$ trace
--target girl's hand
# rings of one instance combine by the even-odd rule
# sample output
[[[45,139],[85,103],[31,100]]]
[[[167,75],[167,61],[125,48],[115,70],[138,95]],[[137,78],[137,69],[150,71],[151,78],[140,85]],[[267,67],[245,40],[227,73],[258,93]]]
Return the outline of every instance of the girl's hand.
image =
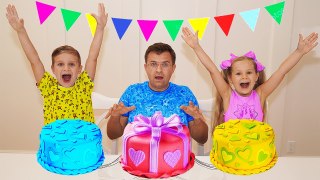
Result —
[[[183,27],[182,30],[183,34],[182,37],[187,44],[192,48],[194,49],[195,47],[199,46],[198,34],[198,30],[194,35],[193,33],[189,28],[185,27]]]
[[[93,13],[91,15],[96,19],[97,23],[97,28],[102,28],[102,29],[106,26],[108,18],[108,13],[105,12],[105,8],[103,3],[99,3],[98,6],[98,15],[97,15]]]
[[[309,36],[304,39],[302,35],[300,33],[299,36],[299,40],[297,50],[303,54],[303,55],[307,53],[313,49],[314,47],[318,45],[318,42],[316,42],[318,38],[318,34],[314,32],[309,35]]]
[[[24,20],[19,18],[18,14],[14,5],[11,5],[9,4],[6,9],[7,11],[6,16],[10,25],[11,25],[14,30],[18,32],[23,30],[24,28]]]

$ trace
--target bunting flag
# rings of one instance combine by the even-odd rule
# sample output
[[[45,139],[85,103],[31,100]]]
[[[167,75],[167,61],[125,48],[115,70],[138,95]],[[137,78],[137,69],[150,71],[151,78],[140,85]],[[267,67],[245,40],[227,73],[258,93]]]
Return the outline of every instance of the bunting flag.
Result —
[[[123,36],[127,30],[132,21],[132,19],[128,19],[116,18],[112,18],[113,23],[119,38],[121,40]]]
[[[51,14],[55,9],[56,7],[36,1],[36,5],[39,19],[40,20],[40,24],[42,24]]]
[[[92,36],[94,36],[96,31],[97,23],[96,19],[90,14],[88,13],[86,13],[86,17],[91,31]]]
[[[61,11],[63,18],[66,29],[68,31],[79,17],[82,14],[79,12],[73,11],[65,9],[62,9],[61,7]]]
[[[200,18],[188,19],[188,20],[190,24],[193,29],[194,32],[197,32],[198,30],[198,37],[201,41],[202,38],[208,23],[210,18],[208,17],[203,17],[205,18]]]
[[[158,20],[137,20],[137,21],[144,36],[146,40],[147,42],[150,37],[154,29],[157,24]]]
[[[285,1],[282,1],[282,2],[270,5],[265,7],[265,8],[277,23],[280,24],[281,22],[284,9]]]
[[[214,17],[216,21],[225,34],[227,37],[229,32],[229,31],[232,24],[233,20],[235,14],[230,14],[228,15],[218,16]]]
[[[259,15],[260,11],[260,8],[256,8],[258,9],[255,9],[247,11],[241,12],[239,13],[240,15],[244,20],[252,31],[254,32],[256,25]]]
[[[163,22],[168,32],[169,33],[172,40],[175,41],[176,38],[178,33],[179,32],[183,22],[183,20],[163,20]]]

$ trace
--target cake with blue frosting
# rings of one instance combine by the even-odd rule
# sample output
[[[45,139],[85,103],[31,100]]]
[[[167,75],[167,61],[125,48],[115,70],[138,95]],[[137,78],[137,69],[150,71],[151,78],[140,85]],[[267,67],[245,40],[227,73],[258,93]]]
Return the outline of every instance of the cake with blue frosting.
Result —
[[[74,175],[87,173],[92,171],[101,166],[104,160],[104,155],[102,147],[102,136],[99,127],[92,123],[79,120],[58,120],[43,127],[40,134],[40,146],[37,155],[37,160],[41,166],[49,171],[60,174],[69,175]]]

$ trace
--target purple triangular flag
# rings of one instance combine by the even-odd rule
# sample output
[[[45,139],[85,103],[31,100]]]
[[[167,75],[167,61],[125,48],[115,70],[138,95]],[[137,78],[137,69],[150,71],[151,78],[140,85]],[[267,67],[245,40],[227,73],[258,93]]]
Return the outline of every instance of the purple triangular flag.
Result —
[[[40,22],[41,25],[51,14],[55,9],[56,7],[36,1],[36,4],[39,18]]]
[[[137,20],[137,21],[144,36],[146,40],[147,42],[150,37],[158,21],[159,20]]]

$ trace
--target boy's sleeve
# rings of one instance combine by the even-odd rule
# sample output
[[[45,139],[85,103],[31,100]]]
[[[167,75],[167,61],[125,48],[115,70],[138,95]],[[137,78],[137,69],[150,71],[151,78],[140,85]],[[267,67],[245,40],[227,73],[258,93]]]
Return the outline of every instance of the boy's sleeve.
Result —
[[[55,84],[56,84],[57,80],[47,72],[46,71],[38,84],[37,82],[37,86],[40,91],[42,96],[46,96],[51,93],[52,86]]]
[[[118,103],[123,102],[124,106],[127,107],[129,106],[130,98],[132,95],[132,85],[128,87],[125,91],[120,98]],[[127,117],[129,116],[129,112],[122,115],[123,116]]]
[[[78,78],[77,82],[78,80],[79,82],[87,92],[91,94],[93,91],[94,85],[94,83],[91,79],[86,71],[83,71]]]

